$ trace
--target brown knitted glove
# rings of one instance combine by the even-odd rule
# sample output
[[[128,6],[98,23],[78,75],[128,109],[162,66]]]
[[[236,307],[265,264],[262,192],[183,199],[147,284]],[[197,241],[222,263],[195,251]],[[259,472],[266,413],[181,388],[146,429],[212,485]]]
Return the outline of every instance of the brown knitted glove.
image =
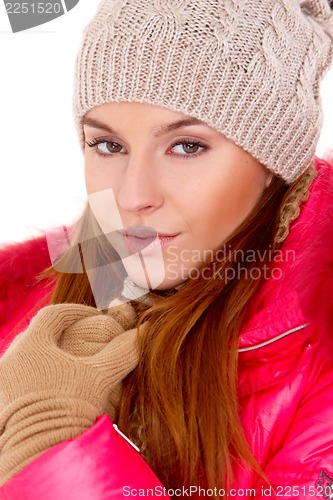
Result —
[[[135,324],[135,314],[130,304],[126,303],[110,310],[109,314],[104,314],[94,308],[82,305],[70,304],[51,305],[41,310],[32,321],[28,329],[15,339],[0,361],[0,484],[2,484],[48,448],[62,441],[74,438],[89,428],[100,414],[109,413],[112,419],[115,411],[111,401],[119,400],[119,388],[124,377],[136,367],[138,359],[136,340],[137,328],[127,329]]]

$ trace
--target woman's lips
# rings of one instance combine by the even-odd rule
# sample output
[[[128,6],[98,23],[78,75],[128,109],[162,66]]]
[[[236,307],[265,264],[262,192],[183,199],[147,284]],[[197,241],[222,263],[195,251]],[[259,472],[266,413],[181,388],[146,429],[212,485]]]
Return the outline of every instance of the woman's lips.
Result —
[[[140,253],[144,256],[150,256],[155,255],[161,252],[164,247],[174,240],[179,234],[171,235],[159,234],[156,232],[154,236],[145,236],[141,237],[125,231],[121,231],[122,235],[124,236],[127,248],[130,254]]]

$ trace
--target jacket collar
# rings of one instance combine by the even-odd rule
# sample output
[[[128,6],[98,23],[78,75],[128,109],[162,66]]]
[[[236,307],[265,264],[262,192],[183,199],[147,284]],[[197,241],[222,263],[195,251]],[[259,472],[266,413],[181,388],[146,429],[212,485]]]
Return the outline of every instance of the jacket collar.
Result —
[[[308,325],[309,323],[302,310],[300,303],[298,294],[294,292],[290,292],[260,311],[248,321],[242,331],[239,343],[239,351],[244,352],[247,350],[253,350],[262,347],[268,343],[290,334]]]
[[[257,347],[280,336],[310,323],[318,318],[319,323],[319,314],[324,313],[333,305],[333,252],[333,170],[326,162],[316,159],[317,177],[312,184],[310,190],[310,196],[307,202],[303,204],[300,215],[291,228],[290,233],[282,247],[279,260],[273,264],[279,272],[279,279],[270,278],[265,282],[249,305],[239,343],[240,350]]]

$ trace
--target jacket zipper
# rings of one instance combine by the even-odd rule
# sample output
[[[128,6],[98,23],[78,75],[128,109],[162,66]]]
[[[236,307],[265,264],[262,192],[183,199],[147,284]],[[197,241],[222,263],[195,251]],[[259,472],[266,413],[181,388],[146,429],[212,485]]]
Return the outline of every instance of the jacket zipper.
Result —
[[[255,350],[264,347],[273,343],[281,339],[298,331],[305,328],[305,327],[309,326],[309,323],[305,323],[301,325],[300,325],[289,330],[271,339],[261,343],[254,346],[242,348],[238,349],[238,352],[246,352]]]
[[[136,451],[140,453],[140,448],[135,445],[124,433],[120,431],[120,430],[116,424],[113,424],[113,427],[117,433],[131,445]]]

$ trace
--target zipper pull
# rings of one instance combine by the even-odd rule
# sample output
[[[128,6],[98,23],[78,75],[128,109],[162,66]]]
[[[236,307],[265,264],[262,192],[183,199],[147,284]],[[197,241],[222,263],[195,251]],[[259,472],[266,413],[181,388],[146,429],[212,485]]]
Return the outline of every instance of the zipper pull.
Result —
[[[140,448],[135,445],[125,434],[121,432],[116,424],[113,424],[113,426],[117,433],[125,439],[136,451],[140,453]]]

